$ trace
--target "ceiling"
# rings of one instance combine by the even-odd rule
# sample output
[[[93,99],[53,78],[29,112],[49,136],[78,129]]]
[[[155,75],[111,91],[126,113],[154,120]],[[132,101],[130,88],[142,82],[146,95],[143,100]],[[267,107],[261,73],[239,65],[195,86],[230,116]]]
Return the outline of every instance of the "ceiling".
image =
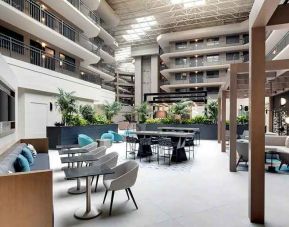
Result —
[[[238,22],[247,19],[250,11],[253,4],[254,0],[106,0],[120,17],[120,24],[115,28],[114,33],[117,40],[120,46],[135,45],[156,42],[156,38],[159,34],[190,29]],[[138,26],[142,19],[146,20],[146,17],[150,25],[142,31],[141,30],[142,26]],[[123,37],[130,35],[128,34],[138,35],[140,38],[127,40]],[[184,4],[192,4],[186,7]]]

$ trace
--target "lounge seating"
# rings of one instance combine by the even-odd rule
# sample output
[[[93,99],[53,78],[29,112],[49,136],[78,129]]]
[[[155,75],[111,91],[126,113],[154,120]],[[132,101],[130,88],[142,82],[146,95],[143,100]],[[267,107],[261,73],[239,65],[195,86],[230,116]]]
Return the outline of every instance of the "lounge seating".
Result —
[[[100,158],[99,160],[91,163],[91,165],[96,166],[100,166],[105,165],[110,168],[114,168],[117,164],[118,158],[118,153],[116,152],[112,152],[110,153],[105,155],[101,157]],[[95,192],[96,192],[99,178],[99,175],[97,175],[95,188]]]
[[[78,137],[78,143],[80,147],[83,147],[94,142],[94,140],[90,137],[84,134],[79,134]]]
[[[33,227],[40,226],[53,226],[53,202],[52,179],[52,172],[49,168],[48,143],[47,137],[42,139],[24,139],[15,144],[5,151],[0,157],[0,199],[1,203],[0,210],[0,217],[2,225],[15,226],[29,226]],[[20,172],[22,173],[15,172],[14,166],[14,162],[21,152],[23,147],[26,146],[25,143],[33,145],[37,152],[37,156],[34,160],[34,163],[29,172]]]
[[[114,138],[113,136],[113,142],[123,142],[124,139],[123,136],[113,131],[109,131],[107,132],[113,134]]]
[[[103,203],[104,205],[105,201],[108,191],[112,191],[111,197],[111,201],[109,215],[111,215],[115,191],[124,190],[126,191],[128,199],[131,197],[133,201],[136,208],[137,210],[138,208],[130,188],[135,184],[137,178],[138,170],[139,166],[137,162],[133,161],[128,161],[119,165],[112,169],[116,172],[113,174],[105,175],[104,178],[104,185],[106,189],[105,195],[104,198]]]
[[[112,143],[114,140],[114,135],[111,133],[105,133],[101,135],[101,140],[110,140]]]

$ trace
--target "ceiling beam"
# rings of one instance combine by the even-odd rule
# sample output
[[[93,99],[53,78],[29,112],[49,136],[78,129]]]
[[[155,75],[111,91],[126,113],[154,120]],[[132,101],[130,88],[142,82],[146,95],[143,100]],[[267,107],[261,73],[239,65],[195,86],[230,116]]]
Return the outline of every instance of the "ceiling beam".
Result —
[[[279,5],[278,7],[270,19],[267,25],[266,29],[269,30],[276,30],[285,29],[289,27],[289,4],[282,4],[284,5]]]

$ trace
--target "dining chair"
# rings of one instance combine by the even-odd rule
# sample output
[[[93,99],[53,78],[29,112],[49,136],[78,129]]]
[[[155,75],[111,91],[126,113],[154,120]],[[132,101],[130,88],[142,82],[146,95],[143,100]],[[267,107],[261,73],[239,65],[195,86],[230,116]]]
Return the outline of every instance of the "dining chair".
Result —
[[[192,150],[193,154],[193,159],[194,157],[194,148],[195,144],[194,141],[194,137],[192,138],[186,139],[185,144],[185,148],[189,148],[184,150],[187,152],[188,152],[189,156],[189,160],[190,160],[191,152]]]
[[[171,139],[172,138],[159,138],[158,143],[158,151],[157,160],[159,165],[159,157],[163,157],[165,163],[165,159],[168,158],[169,160],[169,166],[171,163],[171,158],[173,151],[173,143]]]
[[[152,149],[151,145],[152,147],[152,141],[151,137],[147,138],[140,138],[139,141],[139,146],[150,146]],[[139,154],[140,160],[141,163],[142,154]],[[151,160],[151,155],[148,155],[149,159],[149,163]]]
[[[139,142],[139,140],[137,138],[129,136],[127,136],[126,139],[126,157],[127,159],[127,154],[133,155],[134,159],[135,159],[138,149],[137,151],[137,145]]]
[[[91,163],[91,166],[100,166],[105,165],[110,168],[114,168],[117,164],[118,158],[118,153],[116,152],[111,152],[99,158],[100,159]],[[97,191],[97,187],[99,178],[99,175],[96,176],[95,192]],[[94,177],[93,178],[91,183],[93,183]]]
[[[136,208],[137,209],[139,208],[138,207],[132,193],[131,188],[135,183],[137,178],[139,166],[137,162],[132,160],[130,160],[119,165],[112,169],[114,172],[114,174],[105,175],[103,181],[106,190],[103,202],[104,205],[108,191],[111,191],[111,199],[109,215],[111,216],[114,197],[115,192],[121,190],[125,190],[127,195],[128,199],[131,197]]]

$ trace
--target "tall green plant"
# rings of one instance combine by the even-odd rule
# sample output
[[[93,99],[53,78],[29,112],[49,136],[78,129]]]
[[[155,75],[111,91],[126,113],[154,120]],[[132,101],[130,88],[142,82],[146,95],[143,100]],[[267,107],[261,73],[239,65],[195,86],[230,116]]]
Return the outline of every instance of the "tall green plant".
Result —
[[[145,123],[148,117],[149,107],[148,103],[146,102],[145,102],[140,105],[135,107],[135,110],[138,115],[139,119],[140,124],[141,123]]]
[[[116,101],[112,103],[108,103],[108,102],[104,105],[103,110],[104,108],[104,113],[108,121],[111,122],[113,117],[119,113],[122,108],[122,104],[119,102]]]
[[[92,106],[87,104],[87,105],[82,106],[82,105],[79,107],[79,111],[82,116],[89,124],[93,124],[94,123],[94,119],[95,111]]]
[[[78,112],[77,111],[76,103],[76,99],[74,96],[74,92],[66,92],[62,89],[58,89],[59,91],[59,93],[56,98],[56,105],[59,109],[60,112],[62,116],[62,123],[65,125],[71,125],[72,119],[73,121],[73,115]]]
[[[205,107],[204,114],[206,117],[214,123],[218,122],[217,121],[218,115],[218,102],[216,101],[210,100],[206,105]]]
[[[171,106],[170,110],[171,114],[182,116],[182,115],[186,115],[190,114],[190,109],[192,102],[193,101],[189,101],[185,100],[186,101],[181,101],[176,103]]]

